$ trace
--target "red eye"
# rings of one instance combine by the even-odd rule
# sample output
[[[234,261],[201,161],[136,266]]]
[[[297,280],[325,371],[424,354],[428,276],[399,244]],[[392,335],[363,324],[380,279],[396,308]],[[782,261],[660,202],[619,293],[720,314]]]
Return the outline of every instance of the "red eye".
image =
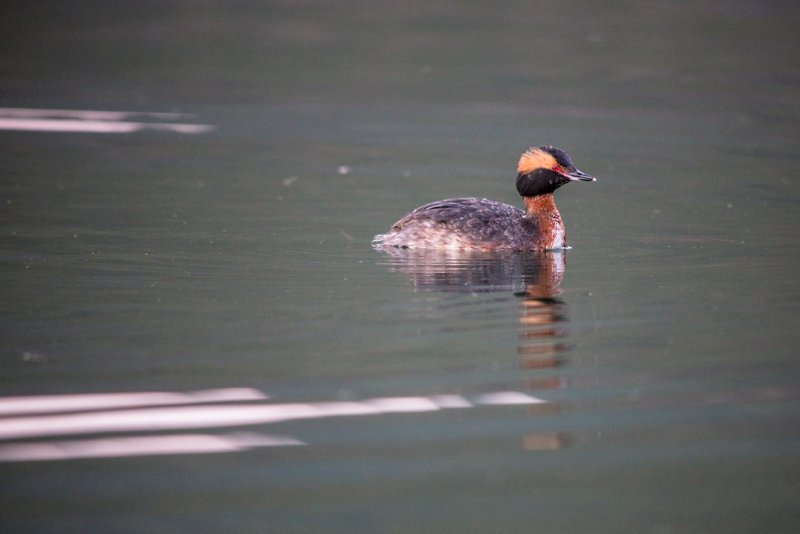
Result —
[[[552,171],[553,171],[560,174],[561,172],[562,174],[562,169],[559,165],[555,165],[552,167]]]

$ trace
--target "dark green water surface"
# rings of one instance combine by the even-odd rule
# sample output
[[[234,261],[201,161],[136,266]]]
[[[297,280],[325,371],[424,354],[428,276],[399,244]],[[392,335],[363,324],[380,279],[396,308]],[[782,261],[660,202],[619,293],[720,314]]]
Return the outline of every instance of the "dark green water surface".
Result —
[[[796,532],[800,525],[800,189],[800,9],[792,2],[611,2],[462,2],[286,2],[9,2],[0,9],[0,123],[9,108],[167,112],[174,118],[133,117],[132,122],[209,124],[209,131],[188,133],[152,128],[118,134],[0,130],[0,413],[19,397],[57,396],[55,406],[79,394],[163,392],[177,394],[241,387],[261,398],[192,403],[169,424],[156,423],[162,402],[129,426],[137,411],[103,405],[0,415],[0,532]],[[415,206],[444,197],[479,196],[519,205],[514,185],[516,159],[528,145],[558,145],[599,181],[569,185],[555,193],[573,249],[545,256],[384,253],[372,250],[370,240]],[[251,444],[238,450],[144,454],[141,447],[106,457],[89,447],[112,440],[168,438],[174,434],[223,438]],[[214,419],[227,408],[277,410],[278,419]],[[80,417],[111,413],[112,428],[70,427]],[[31,451],[44,446],[59,458],[34,458]],[[266,446],[265,435],[289,440]]]

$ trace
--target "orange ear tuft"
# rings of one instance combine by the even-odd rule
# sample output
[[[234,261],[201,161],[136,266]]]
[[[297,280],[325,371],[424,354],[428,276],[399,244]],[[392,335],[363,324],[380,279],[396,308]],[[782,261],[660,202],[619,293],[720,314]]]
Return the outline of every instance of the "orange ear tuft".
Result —
[[[521,155],[518,165],[518,174],[528,174],[539,168],[551,169],[557,162],[553,156],[540,148],[534,147],[530,148]]]

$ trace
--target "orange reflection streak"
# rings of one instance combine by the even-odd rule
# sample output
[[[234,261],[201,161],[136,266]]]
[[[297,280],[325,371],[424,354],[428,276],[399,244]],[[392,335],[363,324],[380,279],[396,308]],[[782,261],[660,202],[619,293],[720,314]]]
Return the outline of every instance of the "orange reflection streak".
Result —
[[[567,334],[559,325],[565,321],[565,304],[557,298],[561,293],[560,285],[565,271],[565,253],[550,253],[537,257],[537,268],[530,271],[524,291],[519,294],[524,298],[521,303],[519,321],[521,328],[519,333],[520,343],[516,352],[521,356],[521,368],[529,369],[555,368],[564,364],[566,360],[561,355],[571,348],[567,343],[558,340]]]
[[[557,450],[563,448],[570,443],[571,439],[565,433],[547,432],[529,434],[523,437],[522,445],[525,450],[537,451],[546,450]]]

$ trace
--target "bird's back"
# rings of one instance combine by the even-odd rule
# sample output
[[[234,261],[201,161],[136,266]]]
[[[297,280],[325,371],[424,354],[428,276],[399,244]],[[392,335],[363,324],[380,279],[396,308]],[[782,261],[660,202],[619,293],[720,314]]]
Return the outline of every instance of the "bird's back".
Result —
[[[372,243],[376,246],[389,246],[413,248],[438,248],[488,250],[522,250],[535,248],[534,241],[537,233],[536,224],[525,217],[525,213],[520,209],[506,204],[485,199],[469,198],[457,198],[437,201],[419,207],[395,223],[387,234],[378,235]]]

